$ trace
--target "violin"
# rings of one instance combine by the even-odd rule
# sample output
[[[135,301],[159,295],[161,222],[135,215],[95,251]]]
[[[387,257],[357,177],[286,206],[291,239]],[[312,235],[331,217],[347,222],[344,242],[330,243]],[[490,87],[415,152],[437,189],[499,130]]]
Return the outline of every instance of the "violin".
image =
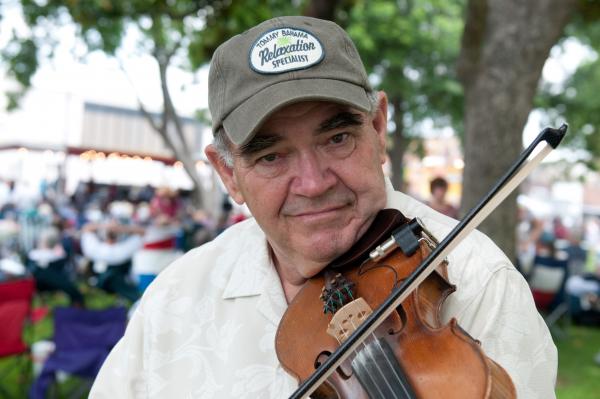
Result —
[[[396,210],[382,210],[376,217],[369,230],[348,253],[335,260],[322,272],[308,281],[289,305],[278,327],[275,343],[277,356],[283,368],[302,384],[291,398],[343,399],[356,398],[384,399],[435,398],[478,398],[493,399],[516,398],[516,390],[507,372],[483,352],[479,342],[460,327],[454,318],[444,326],[440,315],[444,300],[456,289],[448,280],[446,255],[496,207],[564,137],[567,129],[565,124],[558,129],[545,128],[500,181],[460,223],[439,244],[418,219],[409,220]],[[535,148],[544,141],[546,146],[528,161]]]
[[[350,361],[345,363],[334,372],[337,378],[331,378],[316,391],[313,397],[320,398],[489,398],[516,398],[516,393],[512,381],[504,369],[484,354],[478,342],[469,336],[453,318],[447,326],[442,324],[440,314],[444,300],[456,289],[447,280],[447,264],[444,260],[424,281],[363,344]],[[436,244],[431,235],[414,236],[414,249],[407,254],[398,249],[379,262],[368,259],[364,261],[364,248],[372,235],[382,235],[369,230],[344,259],[334,261],[327,271],[309,280],[290,304],[280,323],[276,338],[276,348],[279,361],[286,371],[300,380],[306,379],[389,295],[393,289],[419,265]],[[390,224],[385,230],[406,226],[410,231],[409,222],[398,210],[384,209],[376,216],[372,229],[379,229],[382,222]]]

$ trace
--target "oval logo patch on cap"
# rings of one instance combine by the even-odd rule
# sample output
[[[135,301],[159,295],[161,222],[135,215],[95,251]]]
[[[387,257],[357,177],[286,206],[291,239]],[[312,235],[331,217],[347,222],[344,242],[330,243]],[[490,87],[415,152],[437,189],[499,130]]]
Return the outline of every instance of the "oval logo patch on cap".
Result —
[[[250,48],[249,57],[249,61],[251,68],[257,72],[265,74],[275,74],[307,68],[319,63],[324,58],[324,50],[320,41],[311,33],[301,29],[285,27],[272,30],[266,32],[258,38]]]

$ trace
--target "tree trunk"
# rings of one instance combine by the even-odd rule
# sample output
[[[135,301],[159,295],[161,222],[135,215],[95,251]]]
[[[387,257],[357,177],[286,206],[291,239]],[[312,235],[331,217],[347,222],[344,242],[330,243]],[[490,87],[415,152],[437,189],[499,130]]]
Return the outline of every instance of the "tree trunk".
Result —
[[[474,206],[517,157],[522,148],[522,132],[531,109],[541,71],[551,48],[558,40],[575,7],[576,0],[469,0],[466,20],[458,66],[458,73],[465,90],[465,166],[463,178],[463,194],[461,208],[463,214]],[[516,253],[516,192],[505,203],[494,211],[481,227],[512,260]]]
[[[394,95],[389,98],[390,103],[393,108],[393,120],[395,124],[395,130],[392,136],[392,144],[388,152],[390,159],[392,175],[391,178],[392,183],[395,189],[402,191],[405,189],[403,159],[407,146],[407,141],[403,134],[404,133],[404,129],[402,105],[403,101],[400,95]]]
[[[306,7],[304,11],[304,15],[306,16],[334,21],[335,19],[335,14],[336,10],[339,0],[310,0]]]

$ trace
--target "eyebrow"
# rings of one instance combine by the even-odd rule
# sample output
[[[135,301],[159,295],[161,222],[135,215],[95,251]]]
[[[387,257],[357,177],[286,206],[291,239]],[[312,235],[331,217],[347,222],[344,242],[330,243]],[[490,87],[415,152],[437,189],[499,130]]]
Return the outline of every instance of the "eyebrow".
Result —
[[[317,133],[324,133],[333,130],[350,126],[358,126],[362,125],[363,121],[362,115],[360,114],[347,111],[343,111],[324,121],[320,124],[318,130],[317,128]]]
[[[280,142],[283,139],[280,135],[274,134],[272,135],[259,135],[255,136],[247,143],[241,146],[238,151],[239,156],[247,158],[251,156],[268,148]]]
[[[358,126],[362,125],[363,121],[361,114],[346,111],[338,113],[332,117],[322,122],[317,129],[317,134],[321,134],[333,130],[350,126]],[[246,158],[250,157],[253,155],[271,147],[283,140],[283,137],[277,134],[268,134],[260,135],[261,134],[255,136],[247,143],[241,146],[237,151],[240,156]]]

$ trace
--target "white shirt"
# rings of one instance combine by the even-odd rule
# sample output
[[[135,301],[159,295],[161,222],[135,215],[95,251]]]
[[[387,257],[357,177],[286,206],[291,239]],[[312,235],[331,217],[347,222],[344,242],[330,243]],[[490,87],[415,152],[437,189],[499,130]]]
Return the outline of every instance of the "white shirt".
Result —
[[[81,243],[82,253],[88,258],[94,261],[93,268],[96,273],[103,273],[109,266],[121,264],[132,258],[135,252],[143,246],[142,238],[138,235],[134,234],[121,241],[114,243],[109,243],[101,241],[93,232],[86,231],[82,234]]]
[[[123,338],[110,354],[94,384],[90,397],[99,399],[136,398],[286,398],[298,384],[279,366],[274,347],[274,339],[277,326],[287,306],[279,278],[270,259],[266,238],[253,218],[228,228],[213,241],[188,253],[166,269],[147,290]],[[458,288],[445,302],[443,312],[444,322],[455,316],[460,325],[475,338],[479,339],[486,354],[504,367],[515,383],[519,398],[553,398],[557,367],[557,352],[546,326],[536,310],[527,283],[496,246],[483,234],[476,232],[458,246],[449,257],[449,279]],[[442,238],[456,222],[392,188],[388,182],[388,206],[401,210],[408,217],[418,216],[435,236]]]
[[[47,268],[49,264],[58,260],[65,258],[66,254],[62,246],[58,245],[53,248],[35,248],[31,250],[28,254],[28,258],[35,263],[37,267],[42,268]]]

